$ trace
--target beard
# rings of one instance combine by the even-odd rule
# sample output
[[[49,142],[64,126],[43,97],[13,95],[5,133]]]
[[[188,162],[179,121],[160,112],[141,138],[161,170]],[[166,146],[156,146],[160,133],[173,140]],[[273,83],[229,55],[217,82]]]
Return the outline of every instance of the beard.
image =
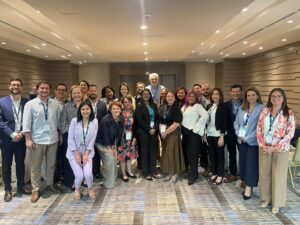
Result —
[[[95,100],[97,97],[97,95],[95,94],[90,94],[89,97],[90,99]]]
[[[17,95],[21,93],[21,91],[19,90],[12,90],[9,92],[13,95]]]

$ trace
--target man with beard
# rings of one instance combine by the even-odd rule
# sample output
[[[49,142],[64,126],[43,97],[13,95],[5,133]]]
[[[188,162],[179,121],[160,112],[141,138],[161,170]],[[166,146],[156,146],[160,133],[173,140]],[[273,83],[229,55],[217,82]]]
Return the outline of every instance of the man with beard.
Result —
[[[145,88],[145,84],[142,82],[137,82],[136,85],[136,96],[134,98],[136,105],[141,102],[142,96],[141,98],[141,93]]]
[[[88,97],[90,102],[91,102],[96,119],[97,118],[99,125],[101,120],[107,113],[107,108],[105,103],[99,100],[98,99],[98,89],[96,85],[94,84],[90,84],[88,91]],[[93,158],[93,175],[95,178],[96,179],[102,179],[103,177],[100,170],[100,158],[99,151],[95,151],[95,155]]]
[[[201,102],[202,94],[202,87],[201,85],[196,83],[196,84],[193,85],[192,89],[195,93],[197,96],[197,103],[200,103]]]
[[[207,107],[210,103],[210,93],[211,91],[209,85],[206,83],[202,85],[202,92],[201,105],[206,109]]]
[[[23,86],[22,80],[14,78],[16,79],[11,79],[9,85],[10,95],[0,99],[0,144],[2,156],[2,171],[5,193],[4,197],[4,201],[9,202],[12,200],[11,171],[12,161],[15,156],[16,171],[17,181],[17,195],[27,194],[31,193],[25,189],[24,181],[25,167],[24,162],[26,151],[25,139],[22,133],[22,115],[24,110],[24,106],[28,99],[21,97],[21,93]]]

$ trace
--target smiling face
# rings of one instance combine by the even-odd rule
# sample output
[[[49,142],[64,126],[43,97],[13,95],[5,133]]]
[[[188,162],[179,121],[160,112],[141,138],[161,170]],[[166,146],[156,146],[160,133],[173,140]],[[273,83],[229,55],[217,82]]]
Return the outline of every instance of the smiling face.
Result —
[[[189,95],[187,99],[188,103],[188,105],[192,105],[196,103],[196,95],[193,93],[189,94]]]
[[[111,112],[114,118],[119,117],[122,109],[118,106],[117,105],[113,105],[111,109]]]
[[[96,87],[94,86],[90,86],[88,92],[88,97],[93,100],[97,99],[98,95],[98,91]]]
[[[123,101],[124,109],[127,110],[128,110],[132,108],[132,103],[129,99],[125,98]]]
[[[274,91],[271,95],[271,97],[270,95],[272,105],[276,107],[281,107],[284,99],[283,100],[283,95],[278,91]]]
[[[22,86],[22,85],[20,81],[11,81],[10,85],[9,86],[10,93],[13,95],[17,95],[21,94]]]
[[[44,98],[48,98],[50,94],[50,88],[49,84],[45,83],[41,83],[39,86],[38,91],[40,97]]]
[[[180,100],[184,100],[186,95],[184,90],[183,89],[179,89],[181,90],[178,90],[177,94],[177,98]]]
[[[122,85],[120,88],[120,92],[123,97],[127,96],[129,93],[128,87],[126,85]]]
[[[149,101],[151,93],[149,92],[151,91],[145,90],[144,90],[142,94],[142,99],[147,102]]]
[[[246,96],[247,100],[251,105],[256,103],[258,99],[258,95],[253,91],[251,90],[247,92]]]
[[[168,105],[173,105],[175,101],[175,96],[172,92],[168,92],[166,96],[166,101]]]
[[[213,101],[213,103],[218,104],[220,100],[220,95],[218,90],[214,90],[212,93],[212,96],[211,97]]]
[[[137,94],[142,94],[140,93],[144,90],[145,86],[143,84],[139,83],[138,83],[136,87],[136,90]]]
[[[81,111],[82,118],[85,119],[89,119],[90,113],[91,115],[91,110],[89,106],[88,105],[84,105],[82,106],[80,111]]]
[[[71,93],[71,97],[74,102],[78,102],[82,101],[82,97],[83,97],[82,91],[80,87],[76,87],[74,88],[73,88]]]
[[[150,81],[151,86],[155,86],[154,87],[158,85],[158,78],[154,77],[152,77],[149,79]]]
[[[105,91],[105,96],[108,100],[112,100],[113,98],[113,92],[110,88],[106,88]]]
[[[85,93],[88,91],[88,86],[85,82],[81,82],[80,85],[82,92]]]
[[[55,93],[56,98],[61,99],[65,98],[66,94],[66,86],[62,85],[58,85],[56,88]]]
[[[202,90],[201,86],[197,85],[196,84],[193,88],[193,90],[196,94],[197,96],[201,96],[202,92]]]
[[[241,98],[241,94],[242,92],[240,88],[238,86],[237,88],[233,88],[231,89],[231,93],[230,94],[233,101],[237,101]]]

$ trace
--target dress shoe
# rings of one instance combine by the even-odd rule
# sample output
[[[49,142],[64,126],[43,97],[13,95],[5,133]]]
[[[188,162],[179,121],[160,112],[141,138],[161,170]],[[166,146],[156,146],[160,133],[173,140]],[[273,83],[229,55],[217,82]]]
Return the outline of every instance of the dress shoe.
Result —
[[[177,179],[177,175],[172,175],[170,179],[170,182],[175,183]]]
[[[224,183],[229,183],[235,181],[237,181],[237,176],[229,175],[229,177],[228,175],[224,181]]]
[[[32,192],[25,187],[23,188],[17,189],[17,193],[21,195],[30,195]]]
[[[244,200],[248,200],[251,199],[251,194],[250,196],[246,196],[244,193],[243,198]]]
[[[122,176],[121,179],[125,182],[129,182],[129,180],[127,176]]]
[[[40,192],[38,191],[32,191],[31,202],[31,203],[35,203],[39,200],[40,196]]]
[[[61,193],[61,189],[60,189],[56,186],[54,185],[50,185],[46,187],[47,190],[52,192],[55,193]]]
[[[240,186],[240,188],[245,188],[246,186],[245,182],[243,181],[241,181]]]
[[[138,177],[137,176],[133,174],[131,174],[127,172],[126,171],[126,175],[129,177],[134,179]]]
[[[261,207],[264,208],[265,208],[269,206],[269,202],[268,201],[264,201],[261,203]]]
[[[214,183],[215,185],[219,185],[223,183],[223,176],[220,181],[217,181],[217,178]]]
[[[88,191],[89,195],[89,197],[92,201],[93,200],[96,198],[96,195],[93,189],[89,189]]]
[[[157,175],[151,175],[156,179],[161,179],[163,177],[159,174],[155,174]]]
[[[151,176],[145,176],[144,178],[149,181],[152,181],[153,180]]]
[[[275,207],[272,207],[272,211],[271,209],[272,214],[276,214],[279,213],[279,208]]]
[[[10,191],[5,191],[4,200],[6,202],[10,202],[12,199],[12,192]]]
[[[195,181],[188,180],[188,185],[192,185],[196,182]]]
[[[207,177],[209,177],[210,172],[211,171],[207,168],[203,171],[202,176]]]

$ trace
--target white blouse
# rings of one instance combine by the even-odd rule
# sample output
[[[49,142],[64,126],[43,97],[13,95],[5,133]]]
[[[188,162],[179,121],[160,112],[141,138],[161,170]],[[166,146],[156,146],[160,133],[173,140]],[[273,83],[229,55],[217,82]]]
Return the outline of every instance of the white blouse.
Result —
[[[211,108],[208,110],[209,118],[210,118],[207,123],[207,136],[216,137],[220,137],[221,133],[220,135],[220,130],[216,130],[215,121],[217,108],[218,106],[217,104],[213,104]]]

